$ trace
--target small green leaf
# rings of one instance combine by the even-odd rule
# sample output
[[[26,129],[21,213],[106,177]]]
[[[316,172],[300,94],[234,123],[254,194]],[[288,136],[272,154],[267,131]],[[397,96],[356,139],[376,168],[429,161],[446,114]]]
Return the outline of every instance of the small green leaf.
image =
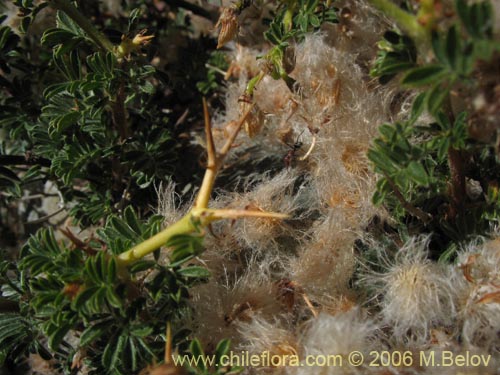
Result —
[[[429,177],[423,165],[418,162],[414,161],[410,162],[406,169],[407,172],[409,177],[414,181],[419,184],[425,186],[427,186],[429,182]]]
[[[413,87],[417,87],[430,84],[439,82],[443,79],[449,74],[447,70],[442,66],[437,64],[429,65],[422,67],[415,68],[411,70],[404,76],[402,80],[402,84]]]
[[[85,270],[88,275],[91,282],[95,284],[100,284],[102,281],[97,265],[97,262],[96,257],[98,256],[94,256],[87,259],[85,265]]]
[[[106,287],[106,298],[109,304],[113,307],[118,309],[122,309],[122,303],[120,299],[113,289],[112,287],[108,287],[107,289]]]
[[[66,334],[68,333],[71,328],[71,324],[64,324],[56,329],[52,334],[50,334],[48,342],[49,346],[52,350],[57,351]]]
[[[112,368],[118,358],[119,357],[115,354],[117,350],[116,346],[118,339],[116,332],[114,335],[108,343],[105,348],[101,359],[103,365],[107,368]]]
[[[53,121],[52,125],[56,128],[58,132],[61,132],[67,128],[71,125],[75,124],[79,120],[81,115],[78,111],[73,111],[58,117]]]
[[[381,192],[378,190],[376,190],[373,195],[372,198],[372,203],[376,206],[380,206],[383,202],[385,198],[385,194]]]
[[[107,280],[108,284],[111,284],[115,282],[116,278],[116,274],[117,270],[116,261],[115,259],[111,257],[112,258],[108,259],[107,272]]]
[[[112,326],[112,322],[108,321],[104,321],[106,322],[101,322],[90,326],[85,329],[80,337],[80,341],[79,346],[85,346],[92,343],[94,341],[105,334]]]
[[[448,31],[446,38],[446,53],[447,61],[450,67],[454,70],[456,70],[458,65],[458,60],[461,54],[461,45],[457,27],[454,24]]]
[[[132,10],[129,15],[128,27],[128,31],[131,31],[134,27],[138,21],[141,15],[142,11],[143,10],[139,7]]]
[[[71,304],[71,308],[75,311],[77,311],[81,309],[86,303],[88,301],[93,297],[98,290],[100,288],[96,287],[89,287],[80,292],[73,300]]]
[[[143,324],[144,325],[140,325],[133,327],[131,327],[130,331],[131,335],[138,337],[145,337],[149,335],[153,332],[153,327]]]
[[[448,152],[450,145],[450,139],[448,138],[441,138],[441,141],[439,142],[438,149],[438,157],[440,160],[444,160]]]
[[[430,114],[436,116],[437,112],[441,109],[443,103],[449,93],[449,88],[438,84],[426,93],[425,97],[425,102],[428,110]]]
[[[451,124],[450,120],[446,114],[441,110],[436,113],[435,116],[437,123],[440,127],[442,131],[446,131],[445,132],[451,129]]]
[[[456,0],[455,3],[455,9],[461,21],[464,25],[469,33],[471,28],[470,22],[469,11],[470,10],[466,0]]]
[[[218,344],[215,350],[215,362],[221,366],[221,357],[228,354],[230,348],[231,342],[229,339],[222,339]]]
[[[415,99],[413,103],[411,112],[410,121],[412,123],[414,123],[420,116],[423,113],[426,95],[425,91],[424,93],[420,93]]]
[[[389,124],[382,124],[378,129],[379,133],[381,134],[385,141],[389,142],[393,140],[393,138],[396,133],[394,126],[393,126]]]
[[[203,349],[199,340],[197,339],[193,339],[190,344],[189,349],[194,358],[201,358],[205,356]],[[198,368],[202,370],[206,370],[206,367],[203,361],[199,361],[197,365]]]
[[[137,235],[132,228],[121,219],[117,218],[116,216],[112,216],[109,220],[112,227],[118,231],[123,237],[127,239],[134,240],[137,238]]]
[[[141,260],[132,264],[129,268],[130,273],[134,274],[135,273],[144,271],[149,269],[153,267],[157,263],[153,261]]]
[[[385,150],[378,150],[370,149],[367,154],[368,158],[374,163],[377,168],[383,171],[388,172],[390,173],[395,171],[396,167],[394,166],[394,162],[388,157],[384,151]]]
[[[142,85],[140,87],[141,91],[147,94],[153,95],[154,94],[156,90],[154,86],[151,82],[147,81]]]
[[[309,23],[315,28],[316,28],[320,27],[321,23],[320,19],[315,15],[311,15],[309,19]]]
[[[128,343],[129,353],[130,351],[128,358],[130,360],[130,364],[131,370],[135,370],[137,369],[137,365],[138,349],[135,343],[135,338],[133,337],[129,337]]]
[[[127,206],[124,211],[124,217],[126,221],[126,222],[134,232],[139,236],[142,232],[142,226],[137,217],[132,207],[131,206]]]

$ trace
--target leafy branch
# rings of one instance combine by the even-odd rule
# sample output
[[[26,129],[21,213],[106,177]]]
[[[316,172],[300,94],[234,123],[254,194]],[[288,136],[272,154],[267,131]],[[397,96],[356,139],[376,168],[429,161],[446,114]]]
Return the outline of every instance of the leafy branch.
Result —
[[[72,19],[99,47],[108,52],[114,52],[114,46],[111,42],[103,33],[96,29],[89,19],[83,16],[72,3],[68,0],[48,0],[47,2],[54,8],[58,10],[62,11]]]
[[[379,43],[380,49],[371,74],[383,84],[399,75],[402,87],[422,89],[421,93],[415,98],[409,118],[405,121],[379,126],[380,137],[376,139],[368,154],[377,172],[383,176],[379,181],[373,199],[378,205],[384,202],[398,219],[403,220],[406,213],[416,218],[427,228],[444,234],[454,242],[464,240],[471,234],[480,232],[499,209],[497,202],[489,198],[494,187],[490,184],[492,169],[471,170],[471,161],[480,158],[495,159],[493,144],[479,144],[469,137],[467,107],[454,108],[452,104],[452,93],[460,91],[464,93],[474,89],[474,75],[479,63],[489,61],[494,57],[494,52],[500,50],[500,44],[493,39],[493,24],[491,6],[486,0],[469,5],[463,0],[456,0],[454,6],[459,19],[444,30],[436,24],[430,27],[417,26],[421,29],[418,33],[400,25],[407,35],[401,35],[394,31],[385,32],[384,40]],[[404,11],[394,9],[394,4],[386,1],[371,1],[399,24]],[[467,180],[478,180],[483,190],[479,200],[472,202],[467,193]],[[426,31],[429,36],[429,52],[416,47],[423,43],[419,38]],[[424,112],[430,114],[434,121],[426,126],[418,121]],[[429,2],[422,2],[419,14],[415,15],[415,21],[424,11],[434,12]],[[498,159],[493,164],[498,168]],[[419,60],[429,61],[423,64]]]

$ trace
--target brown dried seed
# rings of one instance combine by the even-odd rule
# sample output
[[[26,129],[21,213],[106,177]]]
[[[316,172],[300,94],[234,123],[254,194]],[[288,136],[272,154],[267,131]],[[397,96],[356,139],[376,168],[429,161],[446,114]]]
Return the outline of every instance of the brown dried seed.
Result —
[[[222,47],[231,40],[232,40],[237,33],[238,29],[238,24],[237,13],[236,9],[228,7],[230,8],[222,8],[222,12],[216,25],[215,28],[221,27],[218,39],[217,49]]]
[[[367,174],[369,172],[368,161],[366,156],[367,150],[366,146],[362,144],[352,143],[347,143],[344,147],[341,156],[341,160],[344,167],[347,171],[354,174],[359,175]]]

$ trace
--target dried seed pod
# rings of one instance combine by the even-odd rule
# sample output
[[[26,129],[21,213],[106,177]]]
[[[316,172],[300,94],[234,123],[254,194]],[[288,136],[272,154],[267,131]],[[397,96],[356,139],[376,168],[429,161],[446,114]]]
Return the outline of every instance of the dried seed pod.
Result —
[[[222,8],[222,12],[216,25],[215,26],[216,28],[221,27],[219,34],[217,48],[218,49],[222,47],[227,43],[234,38],[238,31],[238,25],[237,10],[231,7]]]
[[[347,171],[353,174],[360,175],[365,175],[369,173],[369,162],[366,155],[367,153],[367,146],[361,143],[350,142],[345,144],[344,148],[341,155],[341,160],[344,167]]]
[[[328,202],[329,206],[333,208],[337,207],[354,208],[360,208],[360,196],[359,192],[355,191],[334,190]]]
[[[261,129],[264,122],[264,116],[261,110],[256,106],[254,107],[245,121],[244,126],[245,131],[250,138],[252,138],[259,133]],[[240,108],[240,113],[245,113],[249,109],[252,104],[252,98],[249,94],[244,94],[239,97],[238,101]]]

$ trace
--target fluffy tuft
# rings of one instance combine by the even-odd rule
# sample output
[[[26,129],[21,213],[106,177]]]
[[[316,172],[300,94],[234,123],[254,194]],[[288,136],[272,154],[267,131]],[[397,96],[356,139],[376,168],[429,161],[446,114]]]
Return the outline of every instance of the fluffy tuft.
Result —
[[[305,329],[305,334],[301,338],[301,344],[303,348],[302,358],[309,355],[319,358],[326,358],[332,355],[338,355],[342,357],[342,365],[340,366],[338,361],[336,366],[307,366],[288,369],[290,374],[302,375],[303,374],[320,374],[324,375],[351,374],[356,374],[367,373],[370,368],[362,366],[358,368],[347,365],[348,357],[351,352],[356,351],[363,353],[367,353],[371,350],[375,350],[379,345],[376,339],[376,332],[378,328],[374,322],[366,318],[359,309],[353,309],[347,312],[338,314],[334,316],[322,313],[317,318],[310,321]]]
[[[479,347],[495,353],[500,353],[500,330],[499,326],[500,318],[500,239],[498,237],[483,244],[473,243],[458,255],[458,266],[454,267],[453,279],[458,291],[458,315],[462,330],[461,335],[467,346]]]
[[[393,339],[400,343],[407,342],[414,344],[424,343],[429,340],[431,328],[452,325],[455,314],[455,288],[445,268],[429,260],[427,256],[428,237],[416,237],[408,241],[397,253],[394,259],[388,259],[387,255],[382,251],[378,255],[378,264],[382,264],[384,268],[383,272],[368,271],[361,279],[362,284],[374,290],[374,298],[379,304],[381,310],[382,322],[392,328]]]

